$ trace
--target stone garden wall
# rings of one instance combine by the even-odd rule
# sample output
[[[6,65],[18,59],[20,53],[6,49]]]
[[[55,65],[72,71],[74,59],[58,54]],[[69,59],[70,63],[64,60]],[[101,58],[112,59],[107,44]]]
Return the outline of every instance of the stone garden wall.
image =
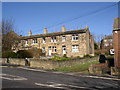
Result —
[[[95,57],[91,58],[80,59],[68,60],[64,60],[60,61],[54,60],[48,60],[44,59],[46,60],[42,59],[30,59],[32,58],[28,59],[30,64],[28,65],[31,67],[37,67],[45,69],[52,69],[64,67],[70,67],[76,65],[81,64],[92,61],[98,60],[98,57]],[[6,63],[10,64],[21,65],[25,66],[25,59],[20,59],[10,58],[9,62],[8,63],[6,58],[1,58],[0,62],[5,64]]]

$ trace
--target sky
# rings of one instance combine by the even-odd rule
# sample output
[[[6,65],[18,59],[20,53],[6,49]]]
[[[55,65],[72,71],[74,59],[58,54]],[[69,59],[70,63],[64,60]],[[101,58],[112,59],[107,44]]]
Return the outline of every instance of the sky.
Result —
[[[14,20],[15,28],[20,31],[23,31],[20,33],[24,36],[27,36],[29,30],[32,30],[33,35],[39,34],[43,34],[44,27],[45,28],[47,28],[49,33],[56,32],[60,32],[63,25],[66,27],[66,31],[80,29],[82,29],[88,26],[91,33],[95,35],[108,35],[112,34],[112,29],[115,16],[116,17],[118,17],[118,8],[117,4],[115,5],[116,2],[2,2],[2,19],[10,19],[12,18]],[[110,6],[113,5],[115,6]]]

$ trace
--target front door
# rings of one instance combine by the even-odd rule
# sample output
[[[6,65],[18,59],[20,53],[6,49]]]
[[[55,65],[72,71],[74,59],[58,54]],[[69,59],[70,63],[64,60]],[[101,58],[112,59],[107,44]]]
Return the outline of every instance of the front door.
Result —
[[[66,54],[66,46],[64,46],[62,47],[63,55]]]
[[[51,46],[50,48],[49,46],[49,54],[48,52],[49,56],[51,56],[52,50]]]

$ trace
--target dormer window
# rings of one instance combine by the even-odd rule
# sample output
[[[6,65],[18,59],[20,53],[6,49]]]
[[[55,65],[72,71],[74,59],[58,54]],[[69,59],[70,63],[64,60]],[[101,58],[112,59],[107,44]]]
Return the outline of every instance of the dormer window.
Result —
[[[65,42],[66,41],[66,37],[64,36],[62,36],[62,42]]]
[[[56,42],[56,37],[51,37],[51,42]]]
[[[37,43],[37,38],[36,38],[34,39],[33,40],[33,44]]]
[[[72,41],[74,41],[78,40],[78,35],[72,35]]]

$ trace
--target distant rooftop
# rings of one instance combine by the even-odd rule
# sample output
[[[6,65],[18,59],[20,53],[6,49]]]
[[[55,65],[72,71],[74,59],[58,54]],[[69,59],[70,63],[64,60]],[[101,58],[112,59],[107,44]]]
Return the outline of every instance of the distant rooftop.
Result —
[[[106,35],[104,39],[113,39],[113,35]]]

